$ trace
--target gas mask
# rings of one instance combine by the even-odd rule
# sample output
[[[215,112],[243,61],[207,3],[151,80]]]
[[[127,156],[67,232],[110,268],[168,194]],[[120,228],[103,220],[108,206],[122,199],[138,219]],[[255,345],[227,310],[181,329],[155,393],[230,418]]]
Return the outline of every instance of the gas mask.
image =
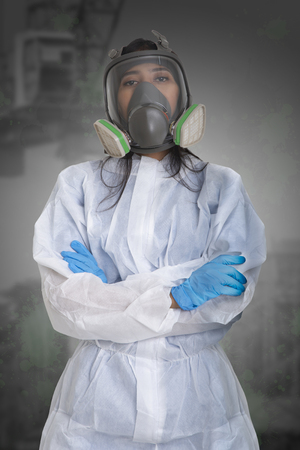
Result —
[[[192,105],[192,101],[185,72],[179,58],[171,50],[165,37],[154,31],[152,32],[158,37],[157,50],[144,50],[122,55],[122,51],[112,50],[108,54],[113,60],[106,68],[104,74],[104,97],[107,120],[103,119],[98,120],[94,123],[94,127],[103,146],[105,153],[118,158],[125,156],[129,151],[142,154],[148,154],[165,150],[177,145],[186,148],[200,141],[203,137],[205,125],[205,105]]]

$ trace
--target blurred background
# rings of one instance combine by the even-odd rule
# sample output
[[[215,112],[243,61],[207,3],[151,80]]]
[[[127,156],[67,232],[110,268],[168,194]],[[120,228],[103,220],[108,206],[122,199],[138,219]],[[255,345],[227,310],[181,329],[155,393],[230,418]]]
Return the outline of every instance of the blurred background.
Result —
[[[104,153],[92,125],[95,120],[104,117],[102,98],[102,70],[109,61],[107,54],[111,48],[119,48],[137,37],[153,39],[152,28],[165,35],[185,66],[194,102],[206,104],[207,125],[204,139],[191,150],[206,161],[230,167],[240,173],[256,210],[266,226],[268,258],[263,267],[253,302],[222,342],[247,396],[252,417],[262,449],[300,449],[299,405],[300,336],[299,272],[300,268],[299,197],[300,193],[299,160],[300,51],[299,6],[294,0],[275,2],[268,0],[227,0],[195,1],[85,0],[1,0],[0,5],[0,187],[1,209],[0,323],[1,345],[0,363],[1,421],[0,448],[4,450],[38,449],[41,431],[46,419],[53,391],[66,362],[76,347],[76,340],[58,334],[52,329],[42,302],[38,269],[32,258],[33,227],[49,196],[59,172],[67,166],[86,160],[104,158]]]

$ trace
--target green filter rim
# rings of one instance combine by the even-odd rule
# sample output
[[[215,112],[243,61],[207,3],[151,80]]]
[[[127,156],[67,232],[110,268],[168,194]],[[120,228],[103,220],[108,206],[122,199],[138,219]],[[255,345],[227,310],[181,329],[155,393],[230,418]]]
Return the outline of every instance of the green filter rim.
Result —
[[[116,135],[123,148],[126,154],[127,153],[130,151],[130,148],[122,133],[110,123],[107,121],[103,119],[98,120],[98,121]]]
[[[176,134],[175,141],[174,141],[176,145],[180,145],[180,141],[181,129],[184,123],[187,118],[193,111],[193,110],[199,105],[195,104],[188,108],[188,109],[185,113],[180,119],[177,124],[176,129]]]

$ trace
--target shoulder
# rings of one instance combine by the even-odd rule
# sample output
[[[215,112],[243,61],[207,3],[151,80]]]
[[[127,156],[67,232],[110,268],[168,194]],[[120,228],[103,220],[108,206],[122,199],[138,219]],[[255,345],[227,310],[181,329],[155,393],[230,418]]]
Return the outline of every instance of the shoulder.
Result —
[[[85,181],[89,180],[89,179],[93,178],[99,169],[101,163],[101,159],[96,161],[89,161],[70,166],[61,171],[58,176],[58,180],[57,182],[58,186],[64,185],[68,185],[76,189],[81,187]]]
[[[241,183],[241,176],[237,172],[232,169],[228,167],[223,166],[211,163],[208,163],[206,170],[206,176],[205,178],[207,183],[212,184],[220,188],[225,189],[235,184]]]
[[[228,193],[235,194],[237,199],[245,196],[245,189],[240,174],[228,167],[222,166],[215,164],[209,163],[205,170],[205,178],[204,183],[206,191],[209,196],[217,196],[221,198],[222,194]]]
[[[60,172],[59,177],[60,177],[67,180],[75,179],[78,177],[80,178],[84,176],[90,176],[96,172],[99,168],[102,162],[102,160],[97,160],[95,161],[88,161],[81,163],[69,166]]]
[[[209,163],[205,169],[204,180],[200,193],[198,202],[199,204],[208,206],[211,213],[216,211],[220,205],[236,204],[241,201],[243,204],[251,202],[244,188],[241,176],[231,168],[215,164]]]

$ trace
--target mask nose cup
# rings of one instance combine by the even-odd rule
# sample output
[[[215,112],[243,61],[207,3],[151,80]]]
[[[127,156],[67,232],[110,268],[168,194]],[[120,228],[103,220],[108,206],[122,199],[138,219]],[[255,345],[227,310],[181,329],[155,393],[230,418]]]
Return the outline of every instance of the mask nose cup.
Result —
[[[129,124],[129,134],[138,145],[142,148],[146,148],[161,145],[164,141],[168,133],[169,127],[169,120],[166,114],[160,109],[149,105],[147,106],[136,109],[130,117]]]

